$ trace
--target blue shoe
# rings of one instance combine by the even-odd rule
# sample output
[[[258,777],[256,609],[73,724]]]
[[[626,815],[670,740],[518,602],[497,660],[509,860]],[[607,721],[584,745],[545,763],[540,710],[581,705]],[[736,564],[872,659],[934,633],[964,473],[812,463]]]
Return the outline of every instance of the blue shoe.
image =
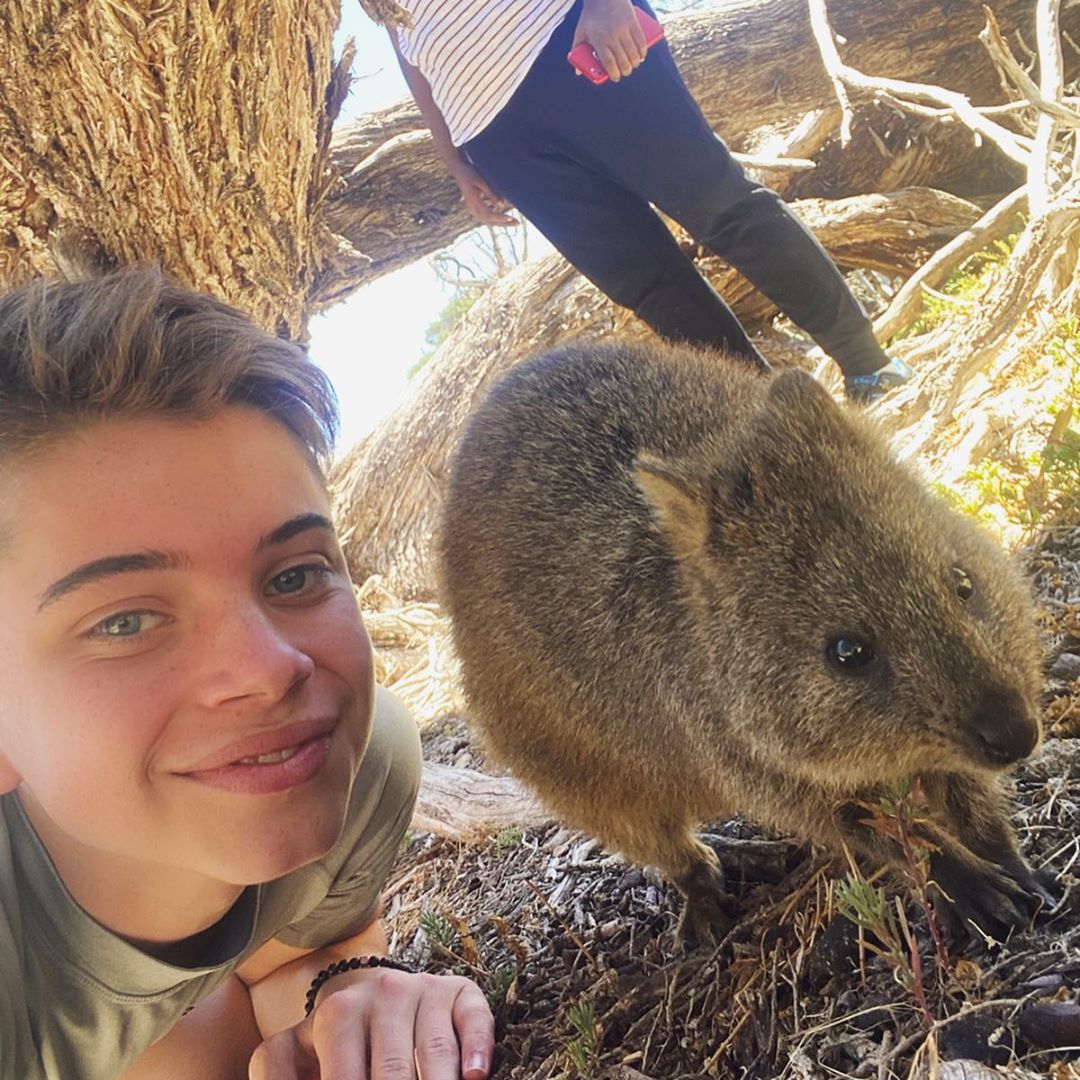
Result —
[[[900,358],[892,358],[887,364],[872,373],[845,377],[845,393],[848,400],[861,405],[868,405],[876,403],[890,391],[912,379],[915,371]]]

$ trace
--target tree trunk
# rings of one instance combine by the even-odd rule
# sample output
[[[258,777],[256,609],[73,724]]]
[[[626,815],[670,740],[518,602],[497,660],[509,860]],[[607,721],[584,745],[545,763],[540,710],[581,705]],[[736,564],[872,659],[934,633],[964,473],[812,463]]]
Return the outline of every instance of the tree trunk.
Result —
[[[339,462],[332,478],[338,520],[347,536],[346,552],[355,581],[378,572],[392,592],[404,598],[431,597],[436,591],[436,560],[431,546],[438,522],[451,451],[466,416],[493,380],[530,353],[576,336],[603,336],[618,330],[626,336],[644,336],[649,331],[628,313],[614,305],[555,253],[523,266],[493,286],[464,317],[430,363],[414,398]],[[896,273],[909,273],[941,245],[970,226],[981,215],[977,206],[951,196],[921,188],[838,201],[812,200],[794,207],[842,267],[864,266]],[[776,310],[731,269],[710,258],[711,279],[741,318],[761,320]],[[775,360],[767,342],[759,344]]]
[[[711,124],[735,150],[752,150],[757,133],[772,126],[791,127],[809,111],[835,101],[810,32],[806,0],[731,0],[719,9],[674,17],[668,21],[669,40],[685,77]],[[461,206],[456,187],[437,158],[416,108],[403,102],[336,131],[331,154],[343,180],[327,200],[326,217],[331,229],[373,260],[352,282],[327,281],[335,296],[447,246],[476,224]],[[820,154],[818,168],[791,181],[789,197],[835,197],[912,186],[932,186],[968,197],[1014,187],[1015,170],[990,147],[979,147],[966,129],[933,120],[905,117],[886,105],[869,106],[856,125],[853,143],[842,150],[834,137]],[[938,83],[965,92],[979,103],[1001,101],[1000,81],[977,35],[983,25],[982,7],[976,3],[942,4],[935,0],[833,0],[829,9],[836,31],[845,37],[844,58],[877,74]],[[993,8],[1003,26],[1033,40],[1033,4],[1028,0],[1002,0]],[[1061,13],[1066,31],[1080,35],[1080,5]]]
[[[332,62],[332,37],[340,12],[338,0],[234,1],[225,5],[183,0],[162,4],[70,3],[65,0],[19,0],[0,7],[0,283],[10,285],[39,274],[79,274],[100,266],[155,260],[180,281],[204,289],[249,310],[265,326],[286,336],[300,336],[314,296],[325,293],[324,275],[353,277],[368,261],[344,249],[323,223],[323,203],[331,177],[328,164],[331,126],[347,87],[348,56],[337,69]]]

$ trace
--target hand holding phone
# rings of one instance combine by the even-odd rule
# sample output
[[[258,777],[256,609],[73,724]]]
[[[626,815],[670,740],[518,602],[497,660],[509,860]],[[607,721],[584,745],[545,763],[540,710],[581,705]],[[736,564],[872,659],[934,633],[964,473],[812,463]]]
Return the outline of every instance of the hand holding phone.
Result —
[[[595,84],[599,85],[607,81],[610,77],[595,50],[587,41],[581,41],[569,52],[567,58],[577,71]],[[657,21],[640,8],[634,7],[634,13],[645,38],[646,50],[664,37],[664,29]]]

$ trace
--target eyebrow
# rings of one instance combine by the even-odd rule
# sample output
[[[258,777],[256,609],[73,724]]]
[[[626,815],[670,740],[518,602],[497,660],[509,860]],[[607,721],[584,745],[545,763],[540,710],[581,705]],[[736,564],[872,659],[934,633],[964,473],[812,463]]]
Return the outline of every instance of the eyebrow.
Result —
[[[263,536],[256,545],[256,551],[262,551],[268,547],[284,543],[299,534],[313,528],[322,530],[332,535],[336,535],[336,531],[332,522],[326,516],[316,513],[305,513],[288,520]]]
[[[150,550],[142,552],[108,556],[85,563],[57,580],[42,593],[38,605],[38,612],[75,590],[88,584],[126,573],[178,569],[188,565],[188,558],[176,552]],[[284,543],[303,532],[316,528],[334,535],[336,531],[331,521],[322,514],[306,513],[288,520],[262,536],[255,545],[256,552]]]

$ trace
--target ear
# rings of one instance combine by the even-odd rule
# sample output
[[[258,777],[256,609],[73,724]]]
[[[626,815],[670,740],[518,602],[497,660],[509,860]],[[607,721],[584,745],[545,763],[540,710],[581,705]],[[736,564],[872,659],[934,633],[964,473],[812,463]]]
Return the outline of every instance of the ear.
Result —
[[[747,441],[747,463],[758,484],[760,494],[767,502],[779,491],[790,491],[793,485],[807,482],[819,476],[826,457],[840,450],[857,452],[855,432],[849,420],[823,387],[808,373],[794,369],[780,373],[772,379],[768,392],[751,426]]]
[[[801,430],[811,435],[820,435],[823,431],[835,427],[838,421],[843,422],[842,411],[822,385],[810,373],[797,369],[791,369],[774,376],[763,406],[763,420],[773,419],[778,425],[793,431]]]
[[[684,476],[669,462],[649,454],[641,454],[634,460],[633,475],[636,483],[675,555],[684,558],[698,554],[705,548],[708,539],[709,519],[707,495],[701,484]]]

